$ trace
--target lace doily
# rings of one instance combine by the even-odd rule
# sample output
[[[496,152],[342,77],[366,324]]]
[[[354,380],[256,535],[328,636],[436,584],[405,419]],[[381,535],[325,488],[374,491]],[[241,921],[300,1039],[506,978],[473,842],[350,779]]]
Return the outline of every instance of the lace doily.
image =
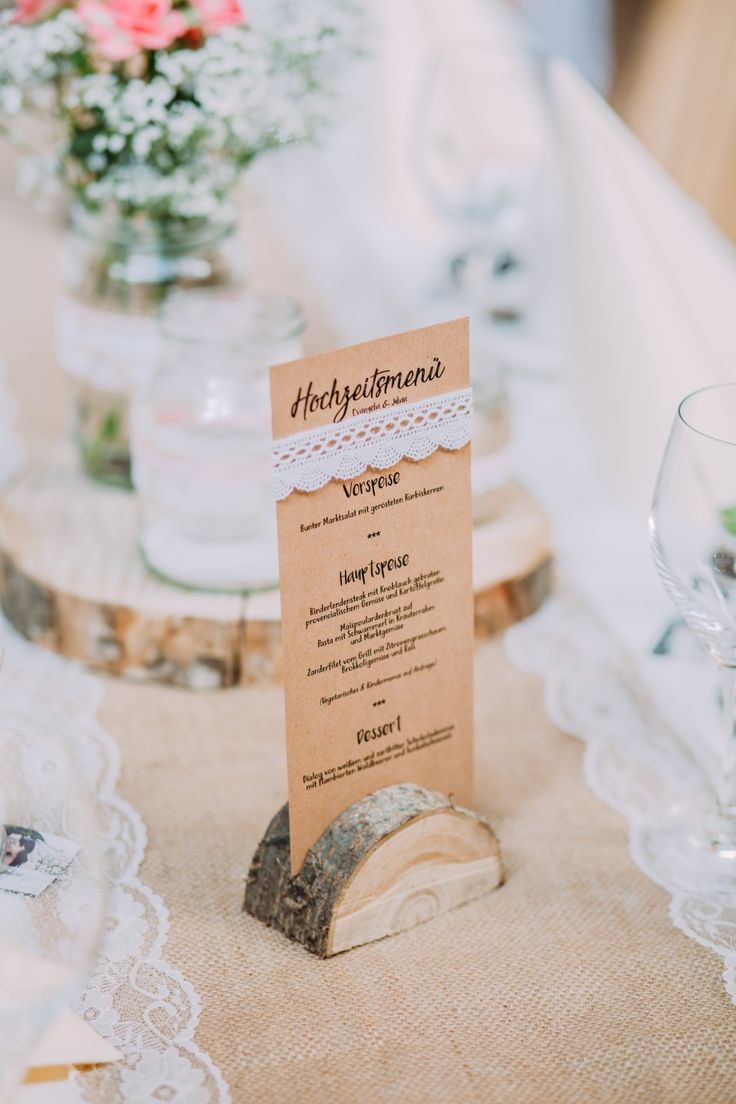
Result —
[[[678,809],[708,802],[708,786],[701,767],[671,729],[659,718],[629,659],[581,601],[565,594],[548,602],[539,613],[509,630],[506,637],[507,653],[518,668],[544,677],[546,710],[556,727],[585,741],[584,768],[587,782],[594,793],[628,820],[631,856],[642,872],[668,891],[671,897],[669,912],[673,924],[683,933],[723,958],[725,989],[736,1004],[736,903],[718,895],[704,895],[678,890],[665,853],[657,847],[658,829],[677,816]]]
[[[342,422],[301,432],[275,441],[273,448],[274,493],[277,500],[285,499],[293,490],[316,491],[333,479],[357,478],[369,468],[385,469],[405,458],[421,461],[440,448],[456,450],[470,442],[471,429],[472,393],[470,389],[462,389],[409,404],[393,405],[389,408],[354,416]]]
[[[0,683],[0,710],[38,718],[40,725],[58,723],[74,742],[77,761],[84,763],[97,787],[101,823],[112,860],[113,884],[102,948],[94,970],[76,1004],[75,1011],[125,1055],[123,1063],[72,1077],[74,1096],[79,1101],[104,1099],[106,1103],[155,1104],[228,1104],[231,1096],[218,1068],[193,1040],[201,1004],[193,987],[163,956],[169,917],[163,901],[137,876],[146,845],[146,828],[135,810],[115,792],[120,766],[118,747],[95,718],[104,693],[103,683],[68,661],[38,650],[16,636],[5,623],[0,623],[0,641],[5,653]],[[63,907],[85,909],[85,902],[72,892]]]
[[[157,365],[161,349],[161,341],[157,318],[153,315],[128,314],[88,306],[64,296],[59,302],[56,315],[56,350],[59,361],[68,375],[98,389],[118,394],[129,394],[149,379]]]

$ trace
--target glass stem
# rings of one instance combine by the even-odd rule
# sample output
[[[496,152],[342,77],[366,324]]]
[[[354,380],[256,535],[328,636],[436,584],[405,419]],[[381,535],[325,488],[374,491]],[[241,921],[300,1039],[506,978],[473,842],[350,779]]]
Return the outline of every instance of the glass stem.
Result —
[[[736,841],[736,667],[719,665],[722,699],[722,709],[723,723],[720,768],[716,791],[717,801],[717,810],[720,832],[728,832]]]

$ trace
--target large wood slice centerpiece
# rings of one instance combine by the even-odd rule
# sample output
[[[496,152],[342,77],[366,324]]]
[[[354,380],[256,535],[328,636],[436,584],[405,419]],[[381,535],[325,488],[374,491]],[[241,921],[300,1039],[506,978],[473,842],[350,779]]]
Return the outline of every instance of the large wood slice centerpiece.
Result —
[[[244,910],[320,957],[328,957],[413,927],[497,888],[504,879],[499,844],[488,822],[479,813],[456,806],[446,796],[409,784],[398,784],[378,790],[350,806],[336,818],[309,852],[298,874],[291,875],[288,806],[284,806],[272,820],[254,856],[247,881]]]
[[[134,679],[208,689],[280,679],[281,658],[278,590],[239,595],[194,591],[170,585],[146,570],[137,548],[138,504],[135,496],[91,483],[79,472],[69,451],[36,464],[6,492],[0,504],[0,601],[5,616],[28,640],[101,671]],[[548,594],[553,580],[549,523],[534,498],[516,484],[511,484],[477,501],[473,547],[476,635],[485,638],[535,611]]]

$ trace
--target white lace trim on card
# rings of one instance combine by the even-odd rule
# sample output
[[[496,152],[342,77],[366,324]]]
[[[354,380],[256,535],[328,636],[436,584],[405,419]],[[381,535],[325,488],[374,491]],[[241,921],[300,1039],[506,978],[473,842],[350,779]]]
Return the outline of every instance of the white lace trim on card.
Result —
[[[472,393],[470,389],[462,389],[412,403],[398,405],[348,418],[343,422],[319,427],[276,440],[273,446],[274,493],[277,500],[283,500],[294,490],[311,492],[320,489],[332,479],[349,479],[358,477],[370,468],[385,469],[404,459],[423,460],[439,449],[457,450],[469,443],[471,434]]]
[[[736,901],[719,895],[685,892],[677,887],[675,872],[669,867],[668,850],[661,846],[662,835],[656,831],[680,807],[707,800],[707,782],[686,746],[658,715],[630,660],[606,629],[581,600],[566,592],[549,601],[537,614],[509,630],[505,639],[510,660],[520,669],[544,676],[546,710],[556,727],[585,741],[585,779],[596,796],[628,819],[630,854],[641,871],[671,894],[669,916],[675,927],[722,958],[725,989],[736,1005]]]

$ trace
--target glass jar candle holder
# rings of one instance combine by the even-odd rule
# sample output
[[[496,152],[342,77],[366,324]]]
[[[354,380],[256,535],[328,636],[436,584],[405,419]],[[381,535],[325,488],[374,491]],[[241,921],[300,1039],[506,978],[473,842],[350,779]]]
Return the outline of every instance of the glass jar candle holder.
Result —
[[[192,588],[222,591],[248,591],[276,586],[278,579],[278,558],[271,469],[271,424],[268,367],[300,357],[305,317],[299,304],[287,296],[220,291],[175,292],[160,315],[163,343],[161,364],[148,387],[138,395],[133,407],[132,430],[133,479],[141,498],[140,548],[149,567],[169,581]]]

